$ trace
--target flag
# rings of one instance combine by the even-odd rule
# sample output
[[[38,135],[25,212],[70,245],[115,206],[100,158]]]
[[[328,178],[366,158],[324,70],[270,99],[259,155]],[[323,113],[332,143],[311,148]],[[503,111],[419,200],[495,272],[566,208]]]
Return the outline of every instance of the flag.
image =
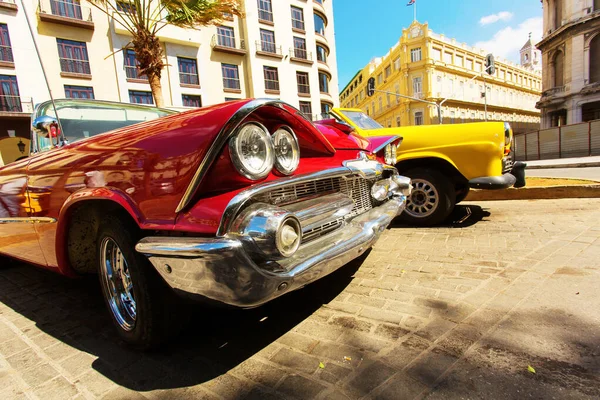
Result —
[[[407,5],[407,6],[414,5],[416,2],[416,0],[409,0],[408,4]]]

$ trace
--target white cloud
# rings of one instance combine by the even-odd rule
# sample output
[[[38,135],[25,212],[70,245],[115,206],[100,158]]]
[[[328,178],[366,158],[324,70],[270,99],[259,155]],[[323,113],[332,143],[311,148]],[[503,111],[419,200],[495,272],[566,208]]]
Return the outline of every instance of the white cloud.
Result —
[[[530,32],[532,35],[532,40],[534,44],[540,41],[542,37],[543,25],[543,21],[542,17],[533,17],[524,21],[517,26],[508,26],[496,32],[491,39],[477,42],[474,45],[474,47],[483,49],[496,55],[505,58],[514,62],[519,62],[520,56],[519,51],[527,41]]]
[[[496,14],[493,14],[482,17],[479,21],[480,26],[481,25],[486,25],[494,23],[500,21],[508,21],[513,18],[513,13],[507,11],[503,11]]]

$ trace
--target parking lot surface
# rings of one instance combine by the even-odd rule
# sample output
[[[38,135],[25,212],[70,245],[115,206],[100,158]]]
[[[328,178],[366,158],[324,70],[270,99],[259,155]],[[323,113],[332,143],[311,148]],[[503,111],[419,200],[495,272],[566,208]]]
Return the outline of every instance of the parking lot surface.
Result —
[[[0,270],[0,399],[26,398],[37,399],[117,399],[216,398],[237,399],[319,398],[323,399],[368,398],[386,399],[513,398],[600,398],[600,211],[600,198],[469,203],[458,205],[448,226],[417,229],[395,224],[386,231],[375,247],[365,256],[312,285],[254,310],[219,310],[194,307],[187,329],[157,352],[141,353],[127,348],[114,336],[96,278],[72,280],[21,264]]]

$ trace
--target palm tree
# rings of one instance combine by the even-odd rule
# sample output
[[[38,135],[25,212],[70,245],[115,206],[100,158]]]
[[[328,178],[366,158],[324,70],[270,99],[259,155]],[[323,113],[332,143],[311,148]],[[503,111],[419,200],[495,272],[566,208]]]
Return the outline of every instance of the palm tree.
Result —
[[[227,14],[233,14],[241,16],[241,0],[115,0],[88,0],[94,7],[111,17],[125,28],[132,36],[131,44],[139,64],[140,73],[147,76],[155,102],[158,107],[164,106],[162,91],[160,80],[162,70],[165,66],[163,52],[157,33],[167,25],[173,25],[185,28],[193,28],[218,22]]]

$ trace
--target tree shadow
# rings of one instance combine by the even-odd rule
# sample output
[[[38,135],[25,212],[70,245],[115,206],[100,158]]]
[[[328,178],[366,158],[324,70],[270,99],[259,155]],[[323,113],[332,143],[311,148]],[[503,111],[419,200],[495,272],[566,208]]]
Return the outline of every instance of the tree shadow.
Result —
[[[0,271],[0,300],[20,315],[34,322],[36,327],[71,347],[99,357],[91,364],[93,368],[121,386],[138,391],[194,386],[210,380],[223,374],[263,349],[299,324],[321,307],[339,295],[352,280],[355,273],[368,256],[368,252],[331,274],[299,290],[290,293],[260,307],[249,310],[210,308],[194,305],[191,309],[191,320],[182,333],[174,337],[157,350],[145,353],[131,349],[117,338],[101,296],[101,290],[96,278],[91,276],[75,280],[71,280],[31,266],[20,264]],[[24,333],[34,335],[37,331],[29,333],[29,328],[23,328]]]
[[[436,226],[430,228],[466,228],[474,225],[480,222],[485,222],[491,214],[488,210],[473,204],[459,204],[461,205],[456,205],[453,211],[444,222]],[[389,226],[388,228],[416,228],[412,225],[410,225],[398,218],[397,217]],[[419,227],[419,229],[428,229],[428,227]]]

